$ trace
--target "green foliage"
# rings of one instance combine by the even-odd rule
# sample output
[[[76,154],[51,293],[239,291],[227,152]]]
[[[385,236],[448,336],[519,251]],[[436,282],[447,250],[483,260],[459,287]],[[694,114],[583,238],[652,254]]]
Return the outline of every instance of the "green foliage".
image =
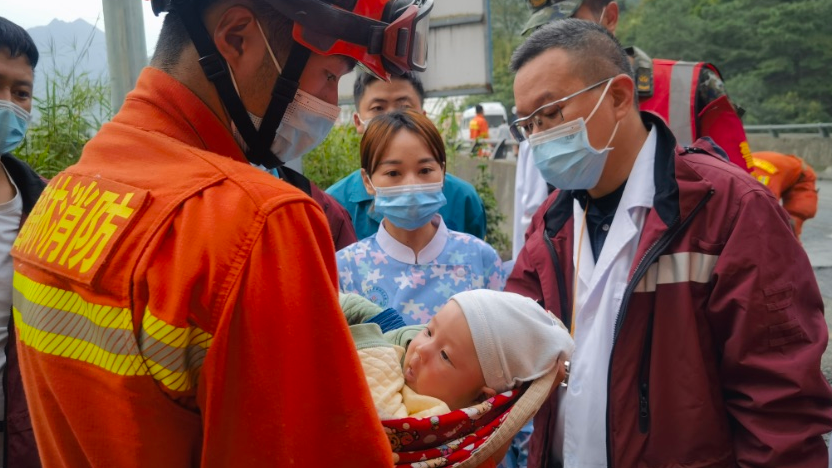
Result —
[[[832,9],[825,0],[642,0],[636,8],[632,8],[623,16],[618,29],[618,36],[623,44],[636,44],[654,57],[712,62],[721,70],[731,99],[748,110],[744,121],[750,124],[804,123],[832,120],[832,95],[829,91],[828,77],[832,74],[832,31]]]
[[[24,143],[16,150],[16,156],[25,161],[42,176],[50,178],[68,166],[77,162],[86,143],[105,121],[112,117],[109,94],[109,85],[100,78],[94,78],[79,70],[79,61],[88,53],[92,32],[90,37],[81,47],[74,65],[68,70],[59,70],[54,66],[51,74],[36,77],[46,81],[45,96],[34,96],[34,106],[40,118],[30,124]],[[53,66],[56,48],[53,43],[44,54],[53,58]]]
[[[324,190],[360,167],[360,154],[359,150],[361,138],[351,123],[334,127],[322,144],[317,147],[304,157],[303,163],[304,175],[317,184],[320,188]]]
[[[306,155],[303,162],[304,175],[315,182],[323,191],[360,167],[360,143],[362,135],[358,134],[351,123],[334,127],[323,143]],[[456,108],[450,100],[446,102],[434,123],[442,136],[446,146],[447,162],[447,167],[453,167],[454,159],[460,144],[450,137],[457,134],[459,130],[459,125],[456,118]]]
[[[489,171],[489,166],[483,163],[478,165],[479,174],[473,184],[483,202],[486,213],[486,235],[484,240],[488,243],[499,253],[502,258],[509,258],[511,255],[511,242],[509,236],[500,230],[499,227],[505,219],[505,215],[499,211],[497,200],[493,188],[493,176]]]
[[[438,117],[435,122],[438,129],[443,138],[446,154],[446,168],[451,168],[455,166],[455,159],[461,148],[462,142],[457,141],[456,137],[460,130],[457,115],[458,110],[452,101],[446,100]]]

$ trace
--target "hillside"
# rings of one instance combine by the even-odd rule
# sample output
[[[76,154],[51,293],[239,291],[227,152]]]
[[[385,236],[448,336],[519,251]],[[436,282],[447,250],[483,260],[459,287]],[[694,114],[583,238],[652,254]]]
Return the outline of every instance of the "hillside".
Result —
[[[74,68],[77,73],[86,73],[92,78],[99,78],[108,79],[108,66],[105,36],[104,32],[83,20],[79,19],[72,22],[54,20],[46,26],[34,27],[28,30],[40,51],[40,59],[35,71],[36,75],[35,86],[35,96],[44,96],[45,80],[37,78],[47,76],[53,76],[53,71],[57,70],[63,74],[68,74]]]

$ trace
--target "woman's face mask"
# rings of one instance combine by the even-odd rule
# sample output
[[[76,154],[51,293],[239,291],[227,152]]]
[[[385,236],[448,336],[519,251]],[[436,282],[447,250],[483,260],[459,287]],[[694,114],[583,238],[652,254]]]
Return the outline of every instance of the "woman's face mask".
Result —
[[[21,107],[10,101],[0,100],[0,154],[4,154],[9,153],[19,146],[23,140],[27,130],[28,124],[31,119],[31,114]]]
[[[375,187],[370,183],[375,191],[375,200],[371,212],[371,217],[373,211],[387,219],[397,227],[410,231],[416,230],[429,222],[447,202],[442,190],[443,182],[413,185],[404,185],[388,187]]]
[[[604,98],[612,82],[610,79],[596,105],[586,120],[580,118],[532,135],[528,138],[535,164],[546,182],[557,188],[570,190],[591,189],[598,184],[610,150],[609,145],[617,133],[618,121],[604,149],[597,150],[590,145],[586,124],[594,115]]]

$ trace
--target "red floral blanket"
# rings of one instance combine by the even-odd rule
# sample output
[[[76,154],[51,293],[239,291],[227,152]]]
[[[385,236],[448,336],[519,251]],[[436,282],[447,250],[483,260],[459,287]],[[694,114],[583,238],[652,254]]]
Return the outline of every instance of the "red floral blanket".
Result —
[[[381,421],[391,443],[394,461],[399,468],[431,468],[455,466],[468,458],[487,440],[506,418],[525,387],[503,393],[474,406],[427,418],[407,418]]]

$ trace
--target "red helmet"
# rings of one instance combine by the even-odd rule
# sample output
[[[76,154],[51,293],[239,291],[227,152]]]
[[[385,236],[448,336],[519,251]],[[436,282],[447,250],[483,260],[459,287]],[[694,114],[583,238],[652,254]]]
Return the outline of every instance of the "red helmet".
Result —
[[[295,41],[320,55],[343,55],[352,57],[380,77],[388,79],[390,74],[399,75],[409,71],[422,71],[426,70],[429,14],[433,6],[433,0],[265,0],[277,11],[295,22],[293,36]],[[151,0],[155,14],[168,11],[180,0]],[[188,0],[193,4],[201,4],[205,0]]]
[[[391,74],[399,75],[408,71],[422,71],[426,70],[429,14],[433,6],[433,0],[267,0],[274,8],[295,22],[293,34],[295,40],[316,53],[323,55],[337,54],[352,57],[378,76],[386,78]]]

